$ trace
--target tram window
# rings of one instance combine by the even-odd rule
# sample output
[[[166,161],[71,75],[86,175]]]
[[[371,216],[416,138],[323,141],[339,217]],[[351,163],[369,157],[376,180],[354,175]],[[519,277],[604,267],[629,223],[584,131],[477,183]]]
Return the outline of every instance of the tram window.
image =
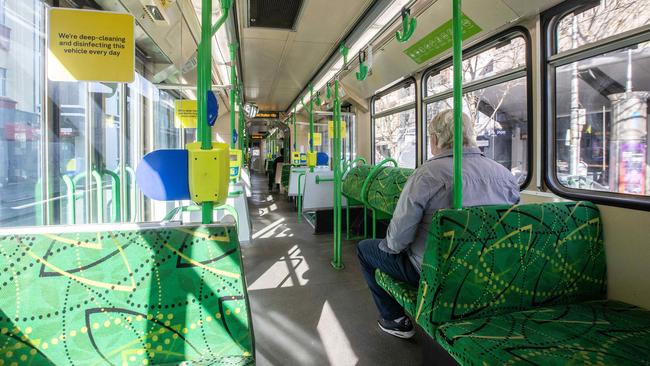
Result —
[[[466,83],[474,82],[509,72],[526,66],[526,41],[523,36],[502,40],[492,47],[463,60],[463,82]],[[439,71],[429,75],[426,79],[426,87],[425,96],[430,96],[449,91],[453,88],[453,68],[450,66]]]
[[[601,0],[600,5],[581,12],[571,12],[559,21],[556,32],[557,51],[562,52],[570,50],[614,36],[640,27],[650,22],[650,2],[634,0]]]
[[[647,76],[647,71],[650,67],[650,32],[639,29],[650,20],[650,3],[628,0],[609,0],[579,14],[569,13],[556,23],[554,49],[559,51],[547,69],[552,82],[548,92],[552,95],[549,100],[553,102],[552,119],[548,136],[552,149],[549,180],[552,189],[566,195],[615,203],[624,197],[632,199],[650,195],[650,179],[648,147],[648,116],[650,92],[650,80]],[[636,37],[611,37],[624,32],[630,32]],[[578,54],[570,54],[563,51],[583,47]],[[601,52],[594,48],[604,46]]]
[[[401,85],[392,91],[374,98],[374,113],[378,114],[407,105],[411,104],[415,102],[415,84],[413,83],[406,85]]]
[[[496,161],[510,170],[513,175],[517,177],[520,185],[525,183],[528,173],[527,145],[528,141],[528,119],[526,95],[526,78],[520,78],[507,82],[463,94],[463,110],[475,123],[475,129],[478,147],[486,156]],[[442,100],[428,104],[426,111],[426,120],[430,121],[437,113],[453,108],[453,98]],[[429,148],[427,140],[427,157],[432,158]]]
[[[463,80],[464,84],[463,111],[474,121],[478,146],[485,155],[500,163],[512,172],[522,186],[527,182],[529,167],[529,107],[526,63],[527,57],[527,49],[526,38],[518,32],[511,32],[502,37],[490,42],[476,50],[468,52],[468,57],[463,60]],[[424,102],[423,131],[426,131],[427,124],[437,113],[453,108],[453,100],[451,90],[453,86],[453,70],[451,66],[442,68],[436,67],[424,75],[425,95]],[[428,138],[423,138],[424,156],[428,159],[432,158]]]
[[[0,227],[6,227],[40,225],[43,221],[43,185],[42,166],[43,146],[40,139],[43,134],[42,106],[40,101],[44,91],[40,69],[42,63],[38,58],[45,42],[43,33],[45,14],[43,7],[16,1],[6,2],[0,0],[0,26],[12,29],[11,38],[0,41],[0,51],[2,55],[2,71],[0,75],[0,168]]]
[[[402,84],[386,93],[373,97],[373,120],[374,140],[373,155],[374,161],[378,162],[387,158],[394,158],[400,166],[412,168],[416,166],[417,155],[416,138],[417,133],[416,128],[415,87],[415,82],[406,84]]]

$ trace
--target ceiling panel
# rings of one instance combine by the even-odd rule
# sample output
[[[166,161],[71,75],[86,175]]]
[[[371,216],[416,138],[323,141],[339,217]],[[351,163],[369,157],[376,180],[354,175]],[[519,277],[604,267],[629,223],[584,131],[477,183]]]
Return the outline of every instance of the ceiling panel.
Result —
[[[255,101],[262,110],[286,110],[336,46],[349,27],[361,16],[373,0],[305,0],[295,32],[261,28],[245,28],[242,19],[246,19],[247,0],[237,0],[237,5],[242,47],[242,58],[245,88],[247,101]]]
[[[547,9],[563,1],[564,0],[538,0],[534,1],[526,0],[501,0],[520,16],[525,16],[535,14],[539,12]]]
[[[279,73],[279,79],[275,86],[279,88],[297,88],[302,89],[308,82],[315,65],[320,65],[328,56],[335,44],[331,43],[294,42],[290,50],[285,57],[284,61]]]
[[[245,87],[252,87],[271,86],[275,77],[275,69],[280,61],[284,47],[286,42],[278,40],[250,39],[246,39],[243,43],[243,48],[244,58],[243,68],[245,83]]]
[[[320,42],[335,42],[344,36],[346,32],[363,13],[366,8],[373,1],[367,0],[320,0],[308,2],[299,21],[296,38],[297,41]]]

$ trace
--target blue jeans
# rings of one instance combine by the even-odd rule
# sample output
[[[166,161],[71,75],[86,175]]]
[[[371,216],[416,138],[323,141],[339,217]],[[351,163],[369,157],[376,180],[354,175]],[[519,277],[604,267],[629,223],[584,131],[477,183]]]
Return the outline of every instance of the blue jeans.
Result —
[[[369,287],[376,305],[382,318],[386,320],[393,320],[401,317],[405,315],[402,307],[394,298],[378,285],[375,279],[375,270],[378,269],[396,279],[404,282],[416,288],[419,286],[420,275],[405,252],[398,254],[391,254],[384,251],[379,248],[380,239],[367,239],[359,242],[357,249],[357,253],[362,267],[362,272]]]

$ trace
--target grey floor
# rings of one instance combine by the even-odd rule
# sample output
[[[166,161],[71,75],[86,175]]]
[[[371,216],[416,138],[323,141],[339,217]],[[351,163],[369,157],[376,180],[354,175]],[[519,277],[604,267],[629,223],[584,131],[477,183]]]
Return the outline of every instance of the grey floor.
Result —
[[[314,235],[312,227],[303,220],[299,225],[294,207],[284,195],[268,193],[266,177],[259,175],[252,175],[253,192],[249,202],[254,238],[251,244],[243,246],[244,263],[252,312],[258,365],[421,365],[421,334],[408,341],[395,338],[378,330],[376,322],[377,313],[360,271],[356,256],[354,242],[343,242],[342,254],[345,269],[337,271],[330,266],[332,251],[332,235]]]

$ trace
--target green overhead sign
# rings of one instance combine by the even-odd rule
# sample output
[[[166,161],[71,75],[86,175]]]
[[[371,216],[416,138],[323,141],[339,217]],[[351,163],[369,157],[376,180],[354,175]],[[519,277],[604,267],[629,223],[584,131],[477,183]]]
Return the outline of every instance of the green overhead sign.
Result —
[[[418,64],[422,64],[433,57],[442,53],[452,47],[452,20],[450,20],[436,29],[404,51],[406,54]],[[462,14],[462,38],[465,40],[482,31],[478,25],[464,14]]]

